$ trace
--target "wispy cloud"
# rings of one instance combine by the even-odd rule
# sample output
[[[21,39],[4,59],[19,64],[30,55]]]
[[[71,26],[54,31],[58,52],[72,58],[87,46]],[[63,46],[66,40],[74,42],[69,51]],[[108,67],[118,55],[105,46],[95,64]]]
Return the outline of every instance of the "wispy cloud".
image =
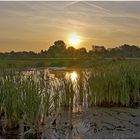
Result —
[[[69,34],[74,31],[78,32],[84,39],[84,45],[87,44],[87,46],[91,45],[93,39],[97,43],[108,45],[111,41],[110,46],[114,43],[112,40],[116,40],[120,43],[124,40],[123,39],[128,41],[128,43],[140,43],[138,39],[140,32],[140,2],[116,2],[82,1],[77,0],[75,1],[58,1],[60,2],[52,1],[54,2],[48,1],[40,1],[36,2],[32,1],[28,2],[24,1],[18,2],[6,2],[0,1],[0,37],[4,41],[7,37],[7,43],[0,44],[0,48],[9,42],[9,45],[16,46],[16,41],[19,45],[24,39],[25,41],[22,46],[32,46],[36,43],[29,43],[29,40],[40,42],[42,40],[46,40],[46,46],[49,46],[52,41],[60,38],[66,40],[68,35]],[[16,40],[11,40],[14,38]],[[114,42],[116,46],[115,41]]]

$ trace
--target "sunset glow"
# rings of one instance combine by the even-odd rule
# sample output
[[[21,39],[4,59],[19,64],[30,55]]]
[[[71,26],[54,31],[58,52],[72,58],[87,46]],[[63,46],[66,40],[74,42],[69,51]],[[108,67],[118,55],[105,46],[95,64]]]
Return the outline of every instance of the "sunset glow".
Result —
[[[140,45],[140,41],[139,37],[140,31],[139,17],[140,13],[140,2],[136,1],[126,2],[128,1],[108,1],[104,2],[100,1],[96,2],[96,1],[41,1],[26,1],[22,2],[18,1],[8,2],[1,1],[0,4],[0,52],[21,51],[31,51],[39,52],[42,50],[46,50],[52,45],[54,41],[62,40],[66,43],[67,47],[72,46],[76,48],[81,48],[83,47],[90,51],[93,45],[105,46],[106,48],[110,48],[114,47],[119,46],[125,43],[129,44]]]
[[[76,47],[80,42],[80,37],[76,34],[72,34],[69,39],[69,44],[72,46]]]

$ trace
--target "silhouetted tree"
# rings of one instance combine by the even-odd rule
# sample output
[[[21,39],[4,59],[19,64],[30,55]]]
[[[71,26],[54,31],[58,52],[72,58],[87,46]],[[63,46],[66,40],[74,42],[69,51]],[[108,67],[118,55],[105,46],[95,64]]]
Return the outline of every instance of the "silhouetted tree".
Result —
[[[72,57],[72,58],[76,57],[76,49],[72,46],[71,46],[67,48],[67,54],[66,52],[67,57]]]
[[[54,45],[50,46],[48,50],[48,55],[54,57],[62,57],[63,56],[65,51],[66,51],[66,43],[65,45],[64,41],[60,40],[57,41],[56,42],[55,40]]]
[[[66,49],[66,44],[61,40],[57,40],[59,41],[55,41],[53,45],[48,48],[50,49],[42,51],[44,50],[42,50],[38,53],[31,51],[27,52],[27,51],[18,52],[12,51],[10,52],[0,53],[0,57],[1,59],[5,58],[16,59],[23,58],[21,59],[34,58],[40,58],[55,57],[59,57],[63,58],[67,57],[71,58],[86,57],[95,57],[99,56],[104,57],[140,57],[140,50],[139,46],[125,44],[118,47],[113,48],[109,48],[107,49],[103,46],[101,46],[93,45],[91,50],[87,53],[87,52],[86,48],[81,48],[77,49],[71,46],[67,48]]]
[[[78,53],[76,53],[78,57],[83,57],[87,55],[87,53],[86,48],[79,48],[79,50],[78,48],[76,52]]]
[[[110,48],[112,49],[108,50],[109,51],[108,56],[111,57],[140,57],[140,48],[138,46],[125,44],[123,45],[122,45],[118,47],[114,48]]]

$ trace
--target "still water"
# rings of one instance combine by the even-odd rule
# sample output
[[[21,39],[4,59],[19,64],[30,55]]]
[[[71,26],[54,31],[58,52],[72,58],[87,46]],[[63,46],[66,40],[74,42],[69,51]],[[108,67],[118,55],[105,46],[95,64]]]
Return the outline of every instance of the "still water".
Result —
[[[70,103],[72,107],[72,111],[75,112],[80,112],[88,107],[88,94],[87,94],[89,91],[88,87],[88,83],[87,81],[89,76],[89,72],[87,70],[71,69],[67,69],[63,70],[59,69],[31,69],[29,70],[23,71],[23,78],[27,78],[32,75],[37,83],[38,82],[42,75],[43,76],[43,80],[47,82],[48,82],[48,84],[47,89],[46,89],[45,85],[43,90],[48,90],[49,93],[51,93],[50,97],[57,96],[57,98],[59,98],[57,105],[58,109],[61,105],[62,108],[62,102],[68,102],[69,102],[69,99],[66,98],[71,98],[71,95],[68,94],[73,94],[72,100],[74,100],[71,102]],[[68,88],[66,87],[67,85],[68,87]],[[71,89],[69,89],[70,87]],[[65,104],[67,103],[63,103]],[[71,87],[72,85],[72,88]],[[66,95],[67,94],[69,95]]]

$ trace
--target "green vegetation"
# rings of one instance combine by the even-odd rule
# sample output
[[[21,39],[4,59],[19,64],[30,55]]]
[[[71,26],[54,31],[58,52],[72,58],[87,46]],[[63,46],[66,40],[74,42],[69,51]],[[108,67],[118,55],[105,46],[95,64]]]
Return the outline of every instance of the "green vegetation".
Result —
[[[68,105],[73,104],[72,102],[74,93],[72,95],[71,93],[71,89],[69,92],[68,89],[72,86],[71,82],[64,79],[61,79],[61,81],[64,81],[63,88],[65,86],[65,90],[61,89],[62,87],[56,86],[55,83],[51,83],[47,73],[48,72],[42,71],[39,72],[37,71],[27,73],[23,71],[20,71],[16,69],[8,69],[6,70],[1,70],[0,73],[0,119],[4,118],[3,119],[4,124],[0,124],[3,129],[3,133],[7,132],[15,128],[20,127],[20,133],[19,131],[20,137],[21,138],[40,138],[40,134],[42,131],[41,127],[42,128],[46,121],[47,116],[51,114],[52,112],[58,110],[56,109],[63,105],[63,95],[69,95],[65,93],[69,93],[70,100],[69,98],[67,98],[70,102],[69,101]],[[52,91],[51,87],[54,87]]]
[[[35,67],[33,68],[40,67],[55,66],[69,66],[75,63],[73,62],[76,60],[58,59],[3,59],[5,60],[0,60],[0,68],[31,68]]]
[[[20,52],[15,52],[13,51],[4,53],[0,53],[0,68],[22,68],[41,67],[57,66],[62,67],[62,66],[69,67],[90,67],[99,60],[104,59],[110,60],[111,59],[116,60],[135,59],[139,60],[140,58],[140,49],[138,46],[125,44],[121,46],[114,48],[108,48],[108,49],[103,46],[97,46],[93,45],[91,50],[87,51],[86,48],[79,48],[77,49],[71,46],[66,48],[66,44],[61,40],[57,40],[59,41],[55,41],[53,45],[48,48],[48,50],[41,50],[41,52],[37,53],[31,51],[27,52],[26,51]]]
[[[40,74],[40,75],[36,81],[33,75],[36,73],[34,73],[28,76],[24,75],[19,71],[16,71],[12,69],[12,70],[1,71],[0,80],[0,94],[1,94],[0,107],[1,111],[0,114],[3,114],[5,125],[4,123],[3,129],[7,130],[8,129],[12,129],[17,126],[20,125],[20,121],[24,118],[24,125],[29,129],[28,134],[31,130],[33,134],[36,134],[41,125],[42,121],[42,120],[48,113],[50,102],[49,97],[50,97],[47,92],[48,91],[44,91],[44,88],[47,88],[47,83],[45,79],[44,78],[44,74]],[[24,133],[27,134],[27,132]]]
[[[116,61],[116,62],[106,64],[102,64],[101,66],[94,67],[91,72],[91,76],[89,79],[89,85],[91,90],[91,94],[89,95],[90,101],[92,104],[100,106],[115,106],[113,105],[120,106],[129,106],[133,105],[138,102],[138,96],[140,93],[140,62],[123,61],[121,62]]]
[[[5,68],[32,68],[49,67],[81,67],[79,68],[84,67],[88,67],[92,64],[94,60],[93,59],[89,60],[86,58],[80,58],[82,59],[78,58],[73,59],[71,58],[72,59],[64,58],[66,59],[62,58],[58,59],[57,58],[51,59],[36,58],[34,59],[6,59],[0,60],[0,69]]]
[[[41,67],[57,66],[62,67],[62,66],[69,67],[90,67],[99,60],[104,59],[110,60],[111,59],[116,60],[135,59],[139,60],[140,58],[140,49],[138,46],[125,44],[121,46],[114,48],[106,48],[103,46],[97,46],[93,45],[91,50],[87,51],[86,48],[79,48],[77,49],[71,46],[67,47],[63,40],[57,40],[59,41],[55,41],[53,45],[48,48],[48,50],[41,50],[41,52],[37,53],[31,51],[27,52],[26,51],[20,52],[16,52],[12,51],[10,52],[0,53],[0,68],[22,68]]]
[[[81,106],[84,100],[85,94],[87,94],[88,100],[87,104],[90,106],[125,106],[127,107],[136,106],[139,101],[140,87],[140,61],[107,61],[103,60],[101,61],[93,61],[93,67],[88,68],[89,78],[84,77],[87,76],[83,70],[78,70],[78,78],[75,84],[74,81],[66,79],[63,75],[58,79],[56,83],[49,76],[48,72],[43,70],[39,71],[25,71],[17,69],[0,69],[0,120],[3,120],[4,123],[0,123],[2,129],[2,133],[8,132],[8,131],[19,127],[20,138],[40,138],[41,133],[46,126],[46,120],[49,115],[53,112],[57,112],[57,109],[62,107],[68,109],[72,111],[74,103],[79,103]],[[86,88],[83,83],[83,82],[86,82]],[[75,101],[75,97],[77,98]]]
[[[20,52],[16,52],[12,51],[10,52],[0,53],[0,59],[37,59],[37,58],[41,59],[41,58],[45,59],[60,58],[64,59],[71,58],[69,59],[80,58],[90,58],[90,59],[97,56],[98,57],[111,58],[115,57],[116,58],[135,58],[140,57],[140,50],[139,46],[125,44],[118,47],[113,48],[109,48],[102,46],[100,46],[92,45],[92,49],[88,51],[87,52],[86,48],[77,48],[77,49],[72,46],[66,46],[65,42],[61,40],[57,40],[59,41],[55,41],[53,45],[48,48],[48,50],[42,50],[38,53],[32,51],[26,52],[27,51]]]

